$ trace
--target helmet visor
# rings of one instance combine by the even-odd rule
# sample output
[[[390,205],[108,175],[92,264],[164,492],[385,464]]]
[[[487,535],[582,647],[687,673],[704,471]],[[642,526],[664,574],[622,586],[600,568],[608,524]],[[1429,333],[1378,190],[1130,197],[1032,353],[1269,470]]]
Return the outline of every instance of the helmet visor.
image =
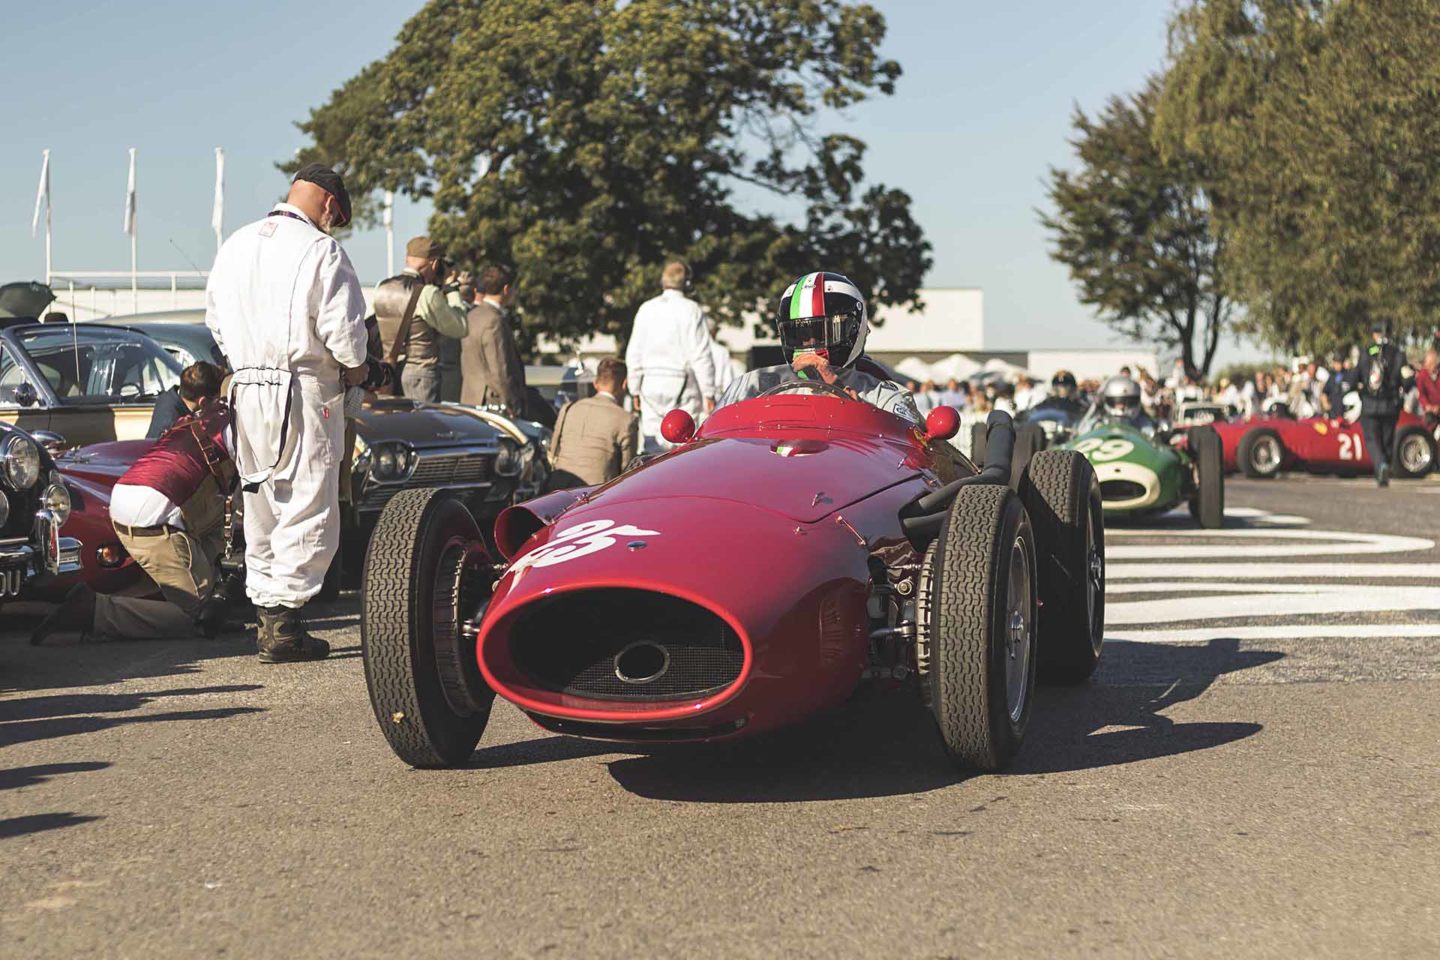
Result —
[[[793,360],[797,354],[814,353],[838,363],[846,362],[859,334],[860,324],[859,311],[828,316],[779,321],[778,328],[781,344],[786,356]]]

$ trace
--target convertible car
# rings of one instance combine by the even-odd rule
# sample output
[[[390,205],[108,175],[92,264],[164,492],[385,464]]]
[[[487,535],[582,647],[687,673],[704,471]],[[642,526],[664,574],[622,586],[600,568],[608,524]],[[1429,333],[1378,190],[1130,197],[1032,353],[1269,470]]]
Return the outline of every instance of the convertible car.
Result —
[[[1355,475],[1372,472],[1373,466],[1361,426],[1344,418],[1323,417],[1299,419],[1280,416],[1266,416],[1215,424],[1215,428],[1223,444],[1225,466],[1228,471],[1240,471],[1250,478],[1269,479],[1286,470]],[[1436,441],[1429,433],[1422,418],[1409,413],[1401,413],[1396,428],[1395,449],[1390,459],[1396,478],[1422,478],[1434,468],[1436,461]]]
[[[677,447],[598,487],[561,491],[505,510],[495,524],[495,556],[468,512],[441,490],[408,490],[391,499],[372,537],[364,573],[361,650],[376,722],[398,757],[417,768],[460,765],[474,752],[498,693],[549,731],[627,743],[709,741],[746,737],[792,724],[843,703],[866,678],[886,678],[924,698],[949,756],[962,768],[996,770],[1013,758],[1026,731],[1036,674],[1058,682],[1078,682],[1093,671],[1103,645],[1104,561],[1100,490],[1090,465],[1075,451],[1041,451],[1030,462],[1017,491],[1009,485],[1014,434],[1008,415],[992,414],[984,471],[949,446],[959,418],[949,407],[932,411],[923,429],[821,383],[798,380],[719,410],[699,430],[685,411],[671,411],[661,431]]]
[[[1083,454],[1095,467],[1107,517],[1145,517],[1165,513],[1185,501],[1193,517],[1205,528],[1219,528],[1224,522],[1224,474],[1220,439],[1212,426],[1195,426],[1184,432],[1173,432],[1141,413],[1128,417],[1108,415],[1097,405],[1077,428],[1077,436],[1063,447]]]

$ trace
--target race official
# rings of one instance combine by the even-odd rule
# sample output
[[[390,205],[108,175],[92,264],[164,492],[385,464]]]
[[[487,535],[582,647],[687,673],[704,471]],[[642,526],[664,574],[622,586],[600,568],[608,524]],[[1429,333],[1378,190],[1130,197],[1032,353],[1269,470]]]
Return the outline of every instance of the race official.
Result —
[[[551,490],[600,484],[615,478],[636,454],[638,419],[622,407],[627,385],[626,365],[617,359],[607,357],[599,363],[594,380],[595,395],[565,405],[559,412],[549,448],[553,469],[550,484]]]
[[[400,377],[400,387],[405,397],[433,403],[441,401],[446,362],[453,365],[458,355],[458,341],[467,334],[466,313],[468,308],[457,289],[446,293],[439,285],[446,273],[444,249],[426,236],[411,238],[406,247],[405,267],[401,274],[382,281],[376,288],[374,307],[382,339],[394,362],[403,361]]]
[[[320,590],[339,540],[338,473],[344,437],[344,384],[358,385],[367,379],[367,336],[362,288],[349,259],[328,231],[349,221],[352,207],[342,179],[331,169],[313,163],[297,172],[287,198],[264,218],[237,230],[220,249],[207,284],[207,325],[234,369],[230,395],[234,418],[232,454],[245,492],[247,593],[258,608],[260,660],[267,662],[321,659],[330,652],[327,644],[307,633],[301,609]]]
[[[523,416],[526,406],[525,370],[516,346],[508,312],[513,296],[513,273],[504,265],[491,265],[482,270],[478,283],[479,298],[467,316],[467,332],[461,344],[461,401],[469,405],[502,407],[514,416]]]
[[[1377,486],[1388,486],[1391,471],[1390,464],[1404,383],[1404,356],[1388,338],[1388,326],[1382,321],[1376,321],[1371,328],[1373,342],[1363,351],[1356,369],[1356,378],[1361,398],[1360,421],[1375,473]]]
[[[683,408],[696,418],[713,411],[718,393],[715,384],[715,367],[709,334],[700,305],[685,295],[690,285],[690,268],[682,261],[671,261],[662,272],[662,294],[642,304],[635,317],[625,357],[634,394],[639,407],[642,453],[660,452],[672,446],[660,435],[660,422],[671,409]]]
[[[54,632],[76,630],[96,641],[185,638],[201,633],[213,633],[222,611],[212,611],[208,622],[200,622],[202,608],[214,589],[216,564],[224,546],[224,501],[234,484],[234,468],[224,442],[231,420],[229,405],[212,396],[170,428],[122,475],[113,488],[109,509],[111,522],[124,548],[159,587],[163,600],[96,594],[87,584],[78,584],[68,592],[60,608],[38,627],[31,642],[42,643]]]

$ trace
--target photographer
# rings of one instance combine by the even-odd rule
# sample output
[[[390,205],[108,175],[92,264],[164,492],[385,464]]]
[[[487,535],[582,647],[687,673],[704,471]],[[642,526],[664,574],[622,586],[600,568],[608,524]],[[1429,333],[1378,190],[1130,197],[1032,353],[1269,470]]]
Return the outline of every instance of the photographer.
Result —
[[[383,341],[388,347],[389,361],[400,370],[399,384],[405,398],[438,403],[442,398],[442,359],[457,356],[456,344],[446,344],[447,339],[457,341],[467,335],[467,306],[458,289],[443,290],[439,284],[446,279],[448,270],[443,248],[426,236],[411,238],[406,247],[405,267],[401,274],[384,280],[377,286],[374,307]]]

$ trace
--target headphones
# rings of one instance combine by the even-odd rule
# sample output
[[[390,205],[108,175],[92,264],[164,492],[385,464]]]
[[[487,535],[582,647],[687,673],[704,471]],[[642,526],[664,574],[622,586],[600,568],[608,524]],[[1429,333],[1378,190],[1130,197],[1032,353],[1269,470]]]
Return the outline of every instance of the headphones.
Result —
[[[667,260],[667,267],[672,264],[678,264],[684,269],[684,278],[682,287],[680,289],[687,293],[691,292],[693,285],[693,272],[688,262],[682,259],[677,257]]]

